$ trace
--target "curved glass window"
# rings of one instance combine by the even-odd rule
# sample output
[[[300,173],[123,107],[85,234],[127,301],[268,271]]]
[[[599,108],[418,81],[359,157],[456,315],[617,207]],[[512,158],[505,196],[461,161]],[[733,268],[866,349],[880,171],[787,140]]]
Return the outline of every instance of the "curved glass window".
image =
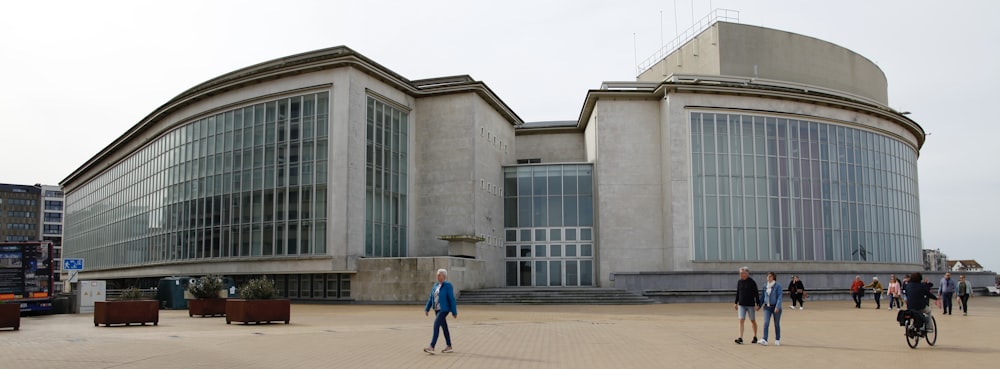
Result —
[[[187,123],[155,139],[67,196],[66,227],[67,245],[74,245],[66,256],[85,258],[89,269],[101,269],[150,263],[181,262],[194,259],[275,257],[326,253],[326,225],[329,93],[323,92],[273,100],[225,111]]]
[[[914,148],[894,138],[865,130],[825,123],[768,116],[707,113],[691,113],[691,126],[694,260],[858,261],[914,264],[922,262],[917,179],[917,153]]]

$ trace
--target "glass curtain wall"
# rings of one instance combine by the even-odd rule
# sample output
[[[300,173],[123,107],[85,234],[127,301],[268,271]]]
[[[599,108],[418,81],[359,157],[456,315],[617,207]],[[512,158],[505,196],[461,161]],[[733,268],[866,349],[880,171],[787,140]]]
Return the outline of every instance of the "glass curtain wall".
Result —
[[[367,97],[366,150],[366,232],[365,257],[407,257],[407,179],[408,145],[408,113],[372,97]]]
[[[693,112],[691,116],[692,167],[694,234],[694,260],[864,261],[914,264],[921,261],[921,243],[917,180],[917,153],[914,148],[895,138],[864,130],[832,124],[770,116],[705,113]]]
[[[566,164],[562,165],[530,165],[504,168],[505,264],[507,286],[592,286],[594,282],[594,261],[595,247],[593,229],[593,183],[592,166],[588,164]]]
[[[67,245],[73,245],[71,257],[86,258],[90,270],[141,264],[219,258],[244,258],[326,254],[326,225],[329,98],[326,91],[272,100],[236,108],[189,122],[157,138],[67,196],[66,227]]]

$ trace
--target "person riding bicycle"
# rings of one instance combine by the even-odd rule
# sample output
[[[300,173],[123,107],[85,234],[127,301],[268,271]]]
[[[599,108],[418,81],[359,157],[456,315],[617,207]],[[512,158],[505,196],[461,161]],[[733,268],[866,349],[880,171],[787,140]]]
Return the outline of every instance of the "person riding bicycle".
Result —
[[[929,299],[939,299],[931,293],[929,288],[921,282],[924,278],[920,272],[915,272],[910,275],[908,284],[904,288],[907,299],[907,308],[912,311],[923,313],[923,320],[925,329],[931,318],[932,310],[929,304]]]

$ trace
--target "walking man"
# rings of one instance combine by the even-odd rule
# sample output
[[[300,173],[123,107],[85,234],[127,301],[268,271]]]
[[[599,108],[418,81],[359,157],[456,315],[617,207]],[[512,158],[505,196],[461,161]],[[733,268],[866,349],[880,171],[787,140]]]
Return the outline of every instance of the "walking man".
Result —
[[[951,272],[946,272],[944,278],[940,282],[938,290],[942,303],[943,314],[951,315],[954,295],[957,287],[955,281],[951,279]]]
[[[754,280],[749,276],[749,268],[745,266],[739,269],[740,274],[740,278],[738,282],[734,307],[738,312],[739,324],[739,338],[735,339],[735,344],[743,344],[743,340],[745,321],[748,314],[752,325],[753,331],[753,338],[751,343],[758,343],[757,333],[758,329],[755,317],[755,310],[759,310],[761,306],[760,296],[758,287]]]

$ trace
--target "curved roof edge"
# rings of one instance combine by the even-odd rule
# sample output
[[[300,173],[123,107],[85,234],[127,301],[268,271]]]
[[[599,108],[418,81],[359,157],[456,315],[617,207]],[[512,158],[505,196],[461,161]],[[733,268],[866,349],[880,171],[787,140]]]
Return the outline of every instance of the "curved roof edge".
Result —
[[[346,46],[336,46],[328,48],[291,55],[256,64],[233,71],[199,84],[184,91],[153,111],[59,182],[68,192],[76,187],[66,185],[79,179],[83,174],[93,169],[96,165],[120,149],[123,144],[145,132],[162,118],[201,99],[250,85],[288,76],[347,66],[354,67],[413,96],[420,97],[472,92],[476,93],[514,126],[523,125],[523,120],[482,81],[477,81],[467,75],[434,78],[411,81]],[[109,164],[99,172],[108,169]]]
[[[902,113],[872,100],[847,93],[817,87],[748,78],[707,75],[670,75],[660,83],[642,82],[605,82],[600,89],[589,89],[579,115],[575,129],[579,131],[585,130],[597,101],[602,97],[641,99],[660,99],[670,91],[698,92],[743,95],[754,95],[780,99],[805,101],[825,104],[843,109],[859,111],[893,121],[905,128],[916,137],[918,153],[926,139],[926,133],[919,124]]]

